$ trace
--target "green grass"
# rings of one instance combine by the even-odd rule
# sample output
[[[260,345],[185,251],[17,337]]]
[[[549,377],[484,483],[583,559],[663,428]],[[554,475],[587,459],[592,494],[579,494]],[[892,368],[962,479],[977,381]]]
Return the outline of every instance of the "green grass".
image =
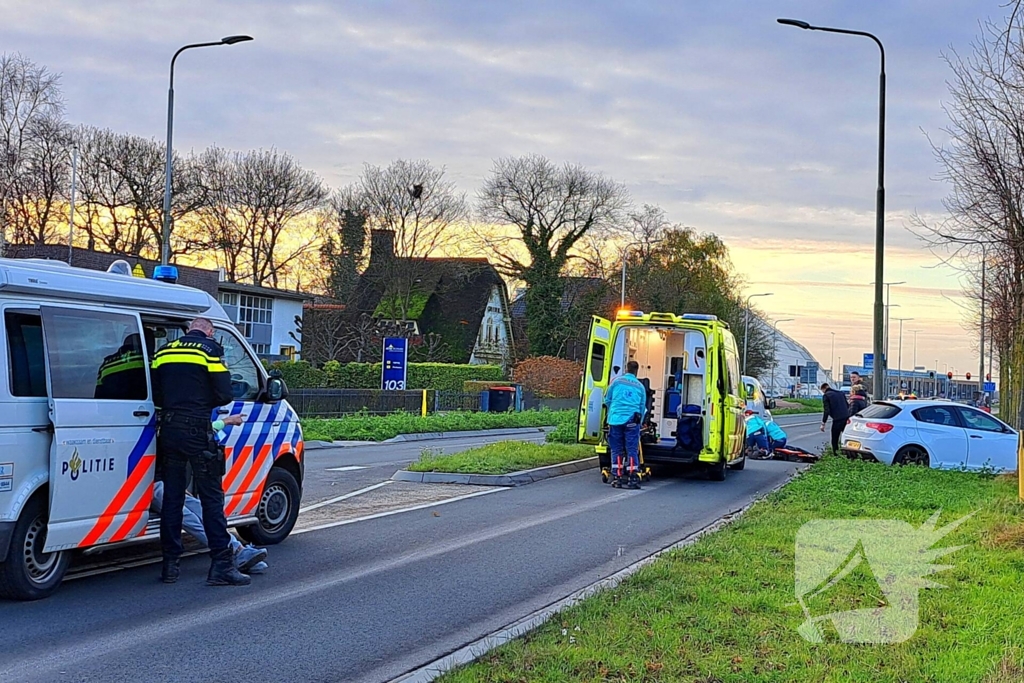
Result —
[[[424,417],[407,413],[397,413],[384,416],[357,414],[340,418],[309,418],[302,420],[303,435],[306,440],[338,441],[345,440],[383,441],[401,434],[460,431],[484,429],[555,426],[564,417],[562,413],[574,414],[574,411],[550,411],[543,410],[506,413],[483,413],[459,412],[431,415]]]
[[[551,443],[573,444],[577,443],[578,435],[578,411],[561,411],[555,428],[547,434],[546,440]]]
[[[408,467],[409,471],[481,474],[492,474],[497,475],[572,461],[594,456],[593,447],[577,445],[551,444],[536,444],[513,441],[504,441],[449,455],[443,455],[430,451],[424,451],[419,460]]]
[[[820,406],[814,407],[804,406],[799,408],[778,408],[770,411],[773,416],[779,416],[797,414],[805,414],[822,413],[822,407]]]
[[[563,612],[534,632],[441,679],[445,682],[690,681],[703,683],[897,681],[1009,683],[1024,680],[1024,523],[1024,507],[1016,499],[1016,478],[884,466],[830,457],[756,506],[737,522],[687,548],[670,553],[617,587]],[[899,645],[848,645],[826,631],[824,643],[811,644],[796,632],[805,617],[794,596],[794,543],[799,527],[812,519],[897,519],[918,526],[941,508],[941,525],[976,511],[974,516],[935,546],[965,546],[939,561],[954,566],[930,578],[948,587],[920,591],[920,627],[914,636]],[[868,572],[853,573],[810,605],[813,614],[876,606],[880,589]]]

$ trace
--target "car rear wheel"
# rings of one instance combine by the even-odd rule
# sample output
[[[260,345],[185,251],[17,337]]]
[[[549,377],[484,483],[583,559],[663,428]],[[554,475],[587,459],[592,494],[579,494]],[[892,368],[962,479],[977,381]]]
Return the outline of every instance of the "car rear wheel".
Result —
[[[928,454],[923,448],[916,446],[906,446],[898,452],[894,460],[895,463],[901,465],[910,465],[928,467],[930,466],[930,459]]]
[[[37,495],[26,504],[16,525],[6,561],[0,565],[0,596],[18,600],[39,600],[50,596],[59,588],[70,562],[70,553],[66,551],[43,553],[46,541],[47,525],[47,510],[45,498]]]
[[[257,524],[237,528],[238,533],[246,541],[259,545],[273,545],[282,542],[291,532],[297,520],[301,497],[301,490],[293,475],[284,468],[274,466],[268,476],[256,512]]]

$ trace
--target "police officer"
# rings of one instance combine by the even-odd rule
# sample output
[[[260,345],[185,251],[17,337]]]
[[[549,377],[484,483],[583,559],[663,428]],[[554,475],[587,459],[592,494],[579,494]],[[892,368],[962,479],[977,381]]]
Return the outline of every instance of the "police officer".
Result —
[[[161,581],[174,584],[179,575],[179,559],[183,551],[181,538],[187,479],[187,466],[191,465],[197,493],[202,505],[203,520],[212,562],[206,583],[216,586],[250,584],[250,578],[236,570],[224,510],[224,492],[222,486],[225,462],[212,430],[211,415],[216,408],[233,400],[229,371],[222,362],[223,349],[212,337],[214,330],[212,323],[204,318],[195,318],[184,336],[167,344],[154,355],[152,370],[155,403],[161,410],[157,447],[164,489],[160,531],[163,555]]]

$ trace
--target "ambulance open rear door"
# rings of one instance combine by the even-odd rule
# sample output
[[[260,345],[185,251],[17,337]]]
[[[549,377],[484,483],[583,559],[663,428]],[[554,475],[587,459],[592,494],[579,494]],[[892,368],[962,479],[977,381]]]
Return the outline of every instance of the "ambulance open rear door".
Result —
[[[155,466],[155,414],[148,374],[148,355],[138,314],[97,308],[41,306],[50,417],[54,432],[51,446],[49,487],[50,501],[45,552],[123,540],[142,534],[148,521]]]
[[[604,414],[603,402],[610,378],[612,342],[612,322],[596,316],[593,319],[589,339],[589,345],[581,390],[581,404],[578,427],[578,442],[597,445],[603,440]]]

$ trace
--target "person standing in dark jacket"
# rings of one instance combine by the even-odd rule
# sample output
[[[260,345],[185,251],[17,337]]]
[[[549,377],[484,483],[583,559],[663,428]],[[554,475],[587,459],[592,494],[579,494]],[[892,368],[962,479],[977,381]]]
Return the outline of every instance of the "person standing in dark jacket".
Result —
[[[842,392],[834,390],[828,383],[821,384],[823,407],[823,417],[820,431],[824,432],[826,423],[830,417],[832,418],[831,435],[831,444],[834,454],[840,454],[839,445],[840,437],[849,419],[849,408],[846,397]]]
[[[167,344],[154,354],[152,365],[155,404],[161,412],[157,446],[158,463],[161,470],[164,492],[160,530],[163,557],[161,581],[173,584],[179,577],[179,559],[183,551],[181,536],[187,480],[187,466],[191,466],[203,513],[203,524],[210,548],[211,564],[207,584],[217,586],[250,584],[250,579],[235,567],[224,510],[224,494],[222,482],[225,466],[224,457],[212,429],[211,418],[213,411],[233,400],[230,375],[222,360],[223,348],[213,339],[214,327],[206,318],[195,318],[185,335]]]
[[[851,373],[851,390],[849,404],[849,412],[851,417],[857,414],[868,406],[868,394],[858,373],[855,371]]]

